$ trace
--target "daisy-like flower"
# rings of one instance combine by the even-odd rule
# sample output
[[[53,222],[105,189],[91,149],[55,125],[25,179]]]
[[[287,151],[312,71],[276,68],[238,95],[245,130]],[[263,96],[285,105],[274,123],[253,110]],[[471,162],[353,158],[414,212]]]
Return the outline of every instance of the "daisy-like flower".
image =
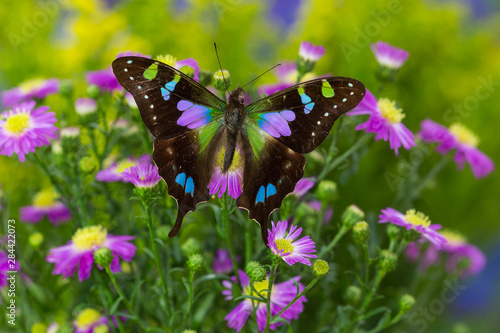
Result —
[[[111,92],[116,91],[122,91],[123,89],[116,78],[113,72],[111,66],[101,70],[86,72],[86,79],[88,84],[97,86],[100,90],[105,91]]]
[[[433,143],[438,143],[436,151],[442,154],[446,154],[453,149],[456,149],[454,159],[459,169],[463,169],[466,162],[468,162],[474,175],[478,179],[487,176],[494,170],[494,164],[491,159],[477,148],[479,141],[478,137],[462,124],[458,123],[451,124],[449,129],[429,119],[425,119],[421,124],[421,131],[418,133],[424,142]]]
[[[124,182],[129,182],[129,180],[125,179],[122,173],[126,170],[134,166],[141,164],[145,164],[150,165],[150,157],[147,155],[143,155],[137,159],[131,157],[127,158],[115,163],[113,163],[107,168],[96,173],[96,181],[111,182],[121,181]]]
[[[379,41],[374,44],[371,44],[370,46],[376,58],[378,63],[383,66],[387,67],[391,69],[398,69],[405,63],[409,56],[409,52],[405,50],[395,47],[387,43]]]
[[[101,226],[97,225],[78,229],[73,236],[71,241],[63,246],[51,249],[48,256],[46,258],[47,262],[55,264],[53,275],[61,274],[66,278],[70,277],[78,267],[78,275],[80,283],[85,279],[89,278],[94,260],[93,252],[102,247],[108,248],[113,253],[113,259],[110,268],[113,273],[120,271],[119,257],[130,263],[135,254],[136,246],[128,242],[136,238],[133,236],[115,236],[107,233],[107,230]],[[99,270],[103,268],[98,266]]]
[[[8,277],[8,271],[18,271],[20,270],[20,266],[18,260],[15,261],[14,267],[11,267],[11,263],[9,263],[9,261],[8,254],[2,250],[0,250],[0,290],[7,286],[9,283],[7,279]]]
[[[109,322],[108,318],[96,310],[92,308],[85,308],[84,310],[80,311],[73,322],[75,333],[88,333],[109,332]]]
[[[306,177],[301,179],[300,179],[295,186],[294,190],[291,194],[296,196],[300,198],[303,196],[314,186],[316,178],[314,177]]]
[[[401,213],[392,208],[389,207],[383,210],[379,216],[379,223],[386,223],[388,222],[399,226],[404,227],[408,230],[412,229],[420,233],[425,238],[435,245],[440,249],[446,242],[446,238],[436,231],[442,228],[440,224],[432,224],[429,218],[424,214],[413,209],[409,210],[404,214]]]
[[[448,259],[446,265],[447,271],[457,271],[460,261],[464,259],[469,260],[468,266],[462,271],[460,273],[462,277],[479,274],[485,266],[486,259],[483,253],[475,246],[467,242],[464,236],[456,232],[448,230],[444,230],[440,233],[447,239],[447,243],[440,249],[448,255]]]
[[[85,98],[78,98],[76,99],[74,104],[77,115],[84,116],[95,113],[97,109],[97,101],[91,98],[87,98],[83,97]]]
[[[240,147],[237,145],[231,166],[224,174],[223,169],[223,161],[225,152],[225,148],[222,146],[216,156],[215,162],[216,164],[213,171],[212,178],[208,186],[209,191],[209,195],[213,195],[217,193],[219,198],[227,191],[230,196],[236,199],[240,196],[242,192],[243,170],[243,155],[240,150]]]
[[[299,52],[299,57],[306,61],[312,62],[314,63],[316,62],[324,56],[325,52],[325,48],[321,45],[314,45],[310,42],[306,41],[302,41],[300,45]]]
[[[213,271],[218,274],[227,274],[233,271],[233,266],[229,251],[230,250],[224,249],[217,249],[215,253],[215,255],[213,265]]]
[[[191,77],[198,82],[199,78],[200,68],[197,61],[193,58],[189,58],[177,61],[177,58],[171,55],[158,55],[155,59],[164,63],[179,70],[187,75]]]
[[[364,130],[368,133],[376,133],[375,141],[382,139],[390,142],[390,148],[394,150],[397,157],[398,151],[401,146],[408,150],[413,146],[416,146],[414,135],[401,121],[404,119],[405,115],[401,109],[396,107],[396,103],[386,98],[376,99],[370,91],[366,89],[366,94],[361,102],[351,111],[346,114],[352,116],[367,114],[369,115],[369,120],[357,126],[355,130]]]
[[[160,182],[161,178],[159,175],[157,166],[148,164],[138,164],[122,171],[121,175],[125,180],[133,184],[139,188],[151,188],[155,186]]]
[[[10,107],[21,102],[33,99],[42,99],[51,94],[57,93],[59,90],[59,80],[54,78],[46,80],[40,79],[32,79],[21,83],[18,87],[8,90],[2,92],[2,103],[4,107]]]
[[[315,252],[315,243],[307,236],[297,239],[300,235],[303,229],[291,224],[290,230],[288,232],[288,221],[278,221],[276,224],[272,221],[272,228],[269,232],[268,239],[268,244],[271,250],[274,254],[279,256],[289,265],[293,265],[298,262],[306,265],[311,266],[311,261],[307,258],[316,258]]]
[[[271,295],[271,314],[275,315],[291,302],[295,298],[297,290],[295,284],[297,281],[299,288],[299,293],[304,290],[304,286],[298,282],[301,276],[297,276],[287,281],[273,285]],[[241,302],[224,318],[227,322],[228,327],[232,328],[239,332],[243,327],[253,310],[251,299],[246,299]],[[285,311],[279,316],[289,322],[293,319],[297,319],[300,314],[304,309],[303,303],[308,300],[303,295]],[[265,302],[255,303],[256,307],[257,328],[263,333],[267,320],[267,310]],[[256,296],[250,286],[248,276],[240,269],[239,274],[242,285],[243,294],[247,295]],[[262,296],[267,297],[267,292],[263,290],[268,289],[268,279],[253,284],[255,288]],[[223,281],[223,286],[227,289],[223,291],[224,298],[229,301],[233,299],[232,294],[232,283],[228,281]],[[269,326],[272,331],[278,326],[284,324],[279,322]],[[232,280],[237,283],[236,276],[232,276]]]
[[[17,154],[21,162],[25,162],[25,155],[30,152],[34,152],[36,147],[40,147],[44,145],[49,145],[49,139],[54,139],[56,136],[57,129],[53,124],[57,121],[53,112],[47,112],[50,108],[46,106],[35,108],[35,101],[27,101],[14,106],[12,110],[6,111],[0,114],[0,155],[5,155],[12,156],[13,152]]]
[[[60,197],[53,188],[40,191],[33,197],[33,204],[29,206],[21,207],[20,212],[20,218],[23,222],[34,223],[38,223],[47,215],[48,220],[56,226],[71,219],[71,211],[63,203],[59,201]]]

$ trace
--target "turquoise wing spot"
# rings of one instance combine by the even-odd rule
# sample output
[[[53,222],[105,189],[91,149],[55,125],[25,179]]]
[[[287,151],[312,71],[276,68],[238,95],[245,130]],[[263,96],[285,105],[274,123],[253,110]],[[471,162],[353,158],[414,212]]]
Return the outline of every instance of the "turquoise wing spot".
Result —
[[[184,186],[186,182],[186,175],[185,173],[181,173],[177,175],[175,181],[180,185],[184,187]]]
[[[271,196],[277,193],[276,188],[275,186],[269,183],[267,186],[266,197],[266,198]]]
[[[310,103],[305,105],[304,108],[304,113],[307,114],[308,114],[313,110],[315,103],[313,102]]]
[[[304,105],[304,110],[305,114],[309,114],[312,110],[313,109],[315,104],[311,99],[305,92],[304,88],[303,87],[299,87],[298,90],[299,96],[300,94],[301,101]]]
[[[256,205],[259,202],[264,202],[265,198],[265,187],[263,186],[262,185],[259,189],[259,190],[257,194],[256,201]]]
[[[175,89],[176,85],[179,81],[180,80],[180,76],[176,74],[173,80],[165,84],[165,88],[161,87],[161,93],[164,100],[169,100],[171,92],[173,92]]]
[[[186,182],[185,191],[187,193],[194,194],[194,185],[193,178],[191,177],[189,177]]]

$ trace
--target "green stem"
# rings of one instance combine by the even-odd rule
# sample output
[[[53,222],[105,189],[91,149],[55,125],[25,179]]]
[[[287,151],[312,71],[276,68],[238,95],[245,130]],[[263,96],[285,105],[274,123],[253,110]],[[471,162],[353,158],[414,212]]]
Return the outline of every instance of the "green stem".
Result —
[[[452,155],[448,155],[444,157],[429,171],[426,176],[419,181],[419,185],[414,189],[413,194],[413,198],[417,197],[426,185],[427,182],[435,177],[450,160]]]
[[[271,269],[270,275],[268,283],[267,294],[266,306],[267,310],[267,315],[266,324],[265,328],[264,333],[268,333],[270,325],[272,316],[271,315],[271,302],[272,288],[279,264],[274,264]]]
[[[295,298],[286,306],[279,312],[274,316],[274,318],[278,317],[280,315],[284,312],[290,307],[299,299],[303,296],[316,284],[319,279],[320,278],[314,278],[305,288],[302,292],[295,296]]]
[[[379,269],[378,268],[377,274],[370,290],[367,296],[366,296],[362,306],[361,305],[360,313],[358,319],[359,319],[366,310],[366,309],[369,305],[371,302],[373,297],[386,273],[385,270]]]
[[[226,241],[230,255],[233,266],[234,271],[236,275],[240,291],[243,287],[240,278],[237,265],[236,258],[232,244],[231,237],[229,221],[229,216],[228,201],[227,196],[223,196],[221,208],[221,214],[222,224]]]
[[[367,285],[369,276],[369,271],[370,259],[368,246],[365,242],[362,246],[364,259],[365,263],[364,281]]]
[[[188,300],[188,305],[186,313],[184,318],[182,327],[185,327],[188,321],[190,313],[191,313],[193,304],[194,286],[194,280],[195,272],[194,270],[190,270],[189,274],[189,281]]]
[[[343,225],[342,225],[340,229],[333,239],[326,247],[322,249],[317,258],[319,259],[323,257],[326,253],[330,252],[335,245],[336,245],[349,229]]]

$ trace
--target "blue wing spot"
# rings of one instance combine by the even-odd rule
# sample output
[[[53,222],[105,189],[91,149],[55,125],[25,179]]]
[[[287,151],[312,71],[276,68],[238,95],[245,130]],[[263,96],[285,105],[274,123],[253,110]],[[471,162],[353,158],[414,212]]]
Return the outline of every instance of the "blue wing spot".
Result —
[[[179,184],[184,187],[186,182],[186,175],[185,173],[181,173],[177,175],[175,181]]]
[[[269,183],[267,186],[266,197],[266,198],[271,196],[277,193],[276,188],[275,186]]]
[[[256,201],[256,205],[259,202],[264,202],[265,198],[265,187],[263,186],[262,185],[259,189],[259,190],[257,194]]]
[[[301,100],[303,104],[307,104],[311,102],[311,99],[308,95],[304,93],[305,94],[300,94]]]
[[[315,103],[313,102],[310,103],[305,105],[304,108],[305,108],[304,111],[305,114],[308,114],[313,110]]]
[[[281,178],[279,181],[280,185],[282,182]]]
[[[193,178],[189,176],[186,182],[185,192],[188,193],[194,194],[194,185]]]
[[[165,88],[162,87],[161,89],[161,93],[164,99],[165,100],[169,100],[170,97],[170,93],[175,90],[175,87],[177,83],[177,82],[173,80],[165,84]]]

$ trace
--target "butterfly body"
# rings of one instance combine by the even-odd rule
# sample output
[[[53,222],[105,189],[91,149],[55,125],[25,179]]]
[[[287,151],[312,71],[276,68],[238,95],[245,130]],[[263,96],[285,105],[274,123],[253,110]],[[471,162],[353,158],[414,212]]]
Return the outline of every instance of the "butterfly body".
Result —
[[[122,57],[113,61],[113,71],[121,85],[133,95],[145,124],[154,138],[153,158],[161,176],[167,184],[169,194],[178,201],[178,213],[175,224],[169,236],[173,237],[179,232],[183,218],[188,212],[196,209],[196,205],[209,200],[211,195],[222,196],[225,192],[236,200],[236,205],[249,211],[249,217],[260,223],[263,241],[267,244],[267,220],[272,211],[279,208],[284,197],[294,190],[296,183],[304,176],[305,154],[315,149],[327,136],[337,118],[357,105],[363,98],[365,91],[364,85],[357,80],[341,77],[321,78],[298,84],[245,106],[243,88],[238,88],[230,94],[226,103],[198,83],[176,69],[155,60],[139,57]]]

